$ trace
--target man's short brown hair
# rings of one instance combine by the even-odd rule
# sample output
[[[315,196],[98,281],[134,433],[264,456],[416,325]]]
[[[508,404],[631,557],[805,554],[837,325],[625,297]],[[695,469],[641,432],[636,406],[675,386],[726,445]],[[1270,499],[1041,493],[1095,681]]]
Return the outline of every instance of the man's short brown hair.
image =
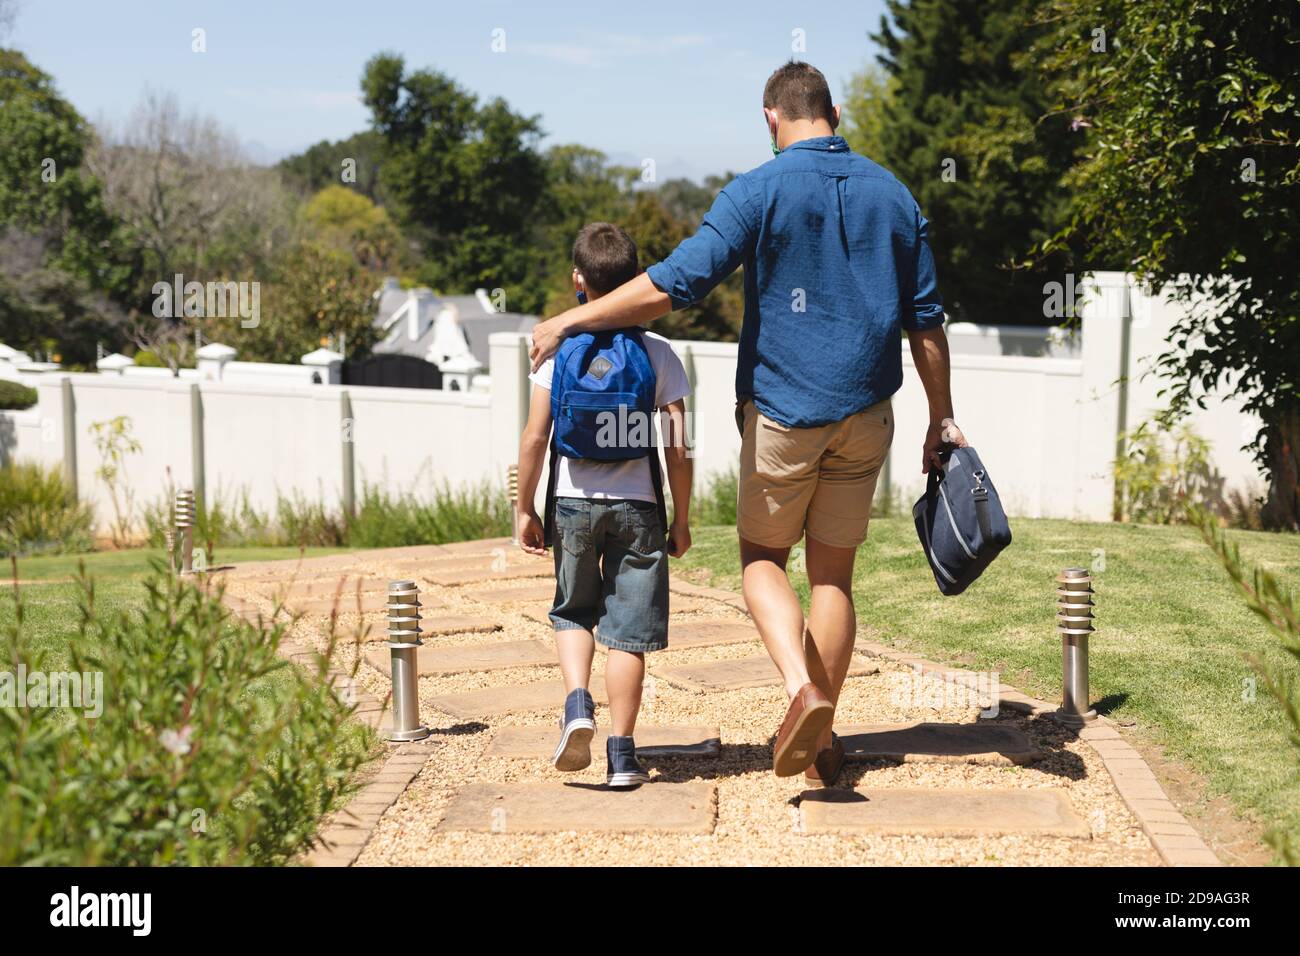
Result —
[[[834,124],[834,106],[826,79],[820,71],[808,63],[792,60],[774,71],[768,79],[763,92],[763,108],[777,110],[782,118],[791,120],[802,119],[816,120],[821,119]]]
[[[604,222],[588,223],[582,228],[575,239],[572,254],[574,264],[584,280],[587,291],[596,295],[607,294],[636,276],[638,271],[638,256],[636,244],[626,232],[614,224]]]

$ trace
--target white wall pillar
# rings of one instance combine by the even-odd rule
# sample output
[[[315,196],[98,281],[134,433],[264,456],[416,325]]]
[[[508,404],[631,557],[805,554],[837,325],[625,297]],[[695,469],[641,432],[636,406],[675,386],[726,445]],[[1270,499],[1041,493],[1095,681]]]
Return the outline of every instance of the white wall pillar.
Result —
[[[211,342],[196,350],[196,362],[199,378],[203,381],[222,381],[225,365],[234,359],[238,351],[223,343]]]
[[[1082,376],[1080,384],[1079,413],[1074,419],[1078,441],[1075,509],[1078,517],[1101,521],[1111,520],[1114,499],[1114,466],[1124,384],[1123,350],[1127,325],[1130,321],[1128,276],[1119,272],[1097,272],[1081,284],[1083,296],[1080,312],[1082,339]],[[1059,441],[1075,441],[1068,423],[1062,423]]]
[[[494,484],[504,484],[507,465],[517,462],[519,442],[526,420],[531,384],[527,378],[529,367],[528,351],[530,338],[526,333],[494,333],[489,337],[491,389],[491,472]]]

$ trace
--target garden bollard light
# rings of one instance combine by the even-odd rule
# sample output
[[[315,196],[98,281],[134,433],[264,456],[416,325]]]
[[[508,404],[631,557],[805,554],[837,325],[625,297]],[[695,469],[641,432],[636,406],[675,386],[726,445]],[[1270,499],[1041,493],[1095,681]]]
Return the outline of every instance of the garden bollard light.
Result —
[[[1063,703],[1052,717],[1067,727],[1080,728],[1097,718],[1096,710],[1090,709],[1088,654],[1088,641],[1093,629],[1091,576],[1085,568],[1065,568],[1056,579],[1058,600],[1056,621],[1058,633],[1062,636],[1063,670]]]
[[[518,509],[518,464],[510,464],[507,469],[507,489],[511,512],[512,538],[512,545],[519,546]]]
[[[388,592],[388,644],[391,654],[390,662],[392,693],[392,727],[386,739],[392,741],[415,741],[427,737],[431,731],[419,721],[418,674],[417,653],[421,644],[418,590],[413,580],[390,581]]]
[[[195,500],[194,491],[187,489],[177,490],[175,501],[175,518],[177,531],[180,537],[179,548],[179,574],[186,575],[194,573],[192,565],[194,524],[195,520]]]

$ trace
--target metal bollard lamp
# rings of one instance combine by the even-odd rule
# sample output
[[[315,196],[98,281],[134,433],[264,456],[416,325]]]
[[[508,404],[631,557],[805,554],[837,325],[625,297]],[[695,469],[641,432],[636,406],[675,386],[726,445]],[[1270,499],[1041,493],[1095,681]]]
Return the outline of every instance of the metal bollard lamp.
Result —
[[[507,489],[511,512],[512,544],[518,547],[519,543],[518,512],[518,464],[510,464],[507,469]]]
[[[418,590],[413,580],[390,581],[388,592],[388,645],[391,653],[390,664],[392,691],[392,726],[387,739],[396,742],[421,740],[430,735],[429,728],[420,723],[419,714],[417,653],[421,644]]]
[[[1066,727],[1079,728],[1096,719],[1096,711],[1090,708],[1088,649],[1089,636],[1093,633],[1093,592],[1091,576],[1085,568],[1066,568],[1055,579],[1057,586],[1057,600],[1056,630],[1062,637],[1063,680],[1062,705],[1052,716]]]
[[[186,576],[195,572],[192,565],[194,543],[193,539],[196,514],[194,493],[192,489],[179,489],[175,497],[175,517],[177,532],[179,536],[179,573]]]

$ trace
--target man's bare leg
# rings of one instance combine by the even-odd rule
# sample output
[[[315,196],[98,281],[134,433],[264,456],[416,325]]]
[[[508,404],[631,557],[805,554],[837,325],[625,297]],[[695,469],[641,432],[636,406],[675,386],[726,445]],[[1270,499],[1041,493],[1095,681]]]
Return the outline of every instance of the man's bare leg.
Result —
[[[856,549],[835,547],[807,538],[806,562],[812,595],[805,645],[807,671],[812,680],[831,702],[836,704],[850,665],[856,630],[856,619],[852,596],[852,578]],[[817,743],[820,750],[831,746],[831,728],[828,724]]]
[[[644,654],[629,652],[611,648],[607,651],[606,670],[606,691],[608,696],[611,725],[610,733],[616,736],[633,737],[641,701],[644,676]]]
[[[804,617],[798,598],[790,584],[786,570],[789,548],[770,548],[753,543],[741,537],[740,552],[743,576],[743,591],[746,603],[770,656],[781,674],[788,698],[793,698],[800,688],[811,681],[803,645]]]

